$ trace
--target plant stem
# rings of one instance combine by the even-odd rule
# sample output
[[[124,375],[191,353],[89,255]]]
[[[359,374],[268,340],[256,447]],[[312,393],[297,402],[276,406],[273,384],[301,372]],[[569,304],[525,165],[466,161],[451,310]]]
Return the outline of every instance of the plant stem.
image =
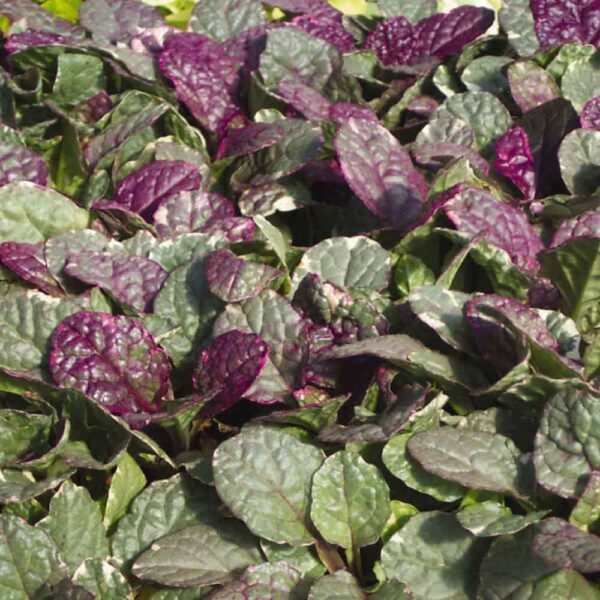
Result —
[[[318,556],[327,569],[330,574],[331,574],[346,567],[337,550],[326,542],[318,539],[316,541],[316,548]]]

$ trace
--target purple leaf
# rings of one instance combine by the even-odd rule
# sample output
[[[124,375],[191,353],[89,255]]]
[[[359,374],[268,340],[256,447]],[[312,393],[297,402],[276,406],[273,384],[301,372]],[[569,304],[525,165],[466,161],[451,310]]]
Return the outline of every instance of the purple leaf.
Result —
[[[57,33],[47,31],[28,29],[27,31],[14,33],[9,36],[4,45],[4,50],[8,55],[33,47],[59,45],[72,45],[77,43],[77,39],[66,37]]]
[[[125,253],[97,252],[84,250],[75,252],[70,254],[64,270],[66,274],[90,285],[101,287],[114,296],[118,300],[134,308],[141,313],[150,311],[153,299],[159,291],[169,275],[158,263],[141,256],[136,256]]]
[[[260,56],[266,47],[267,37],[267,32],[271,29],[282,25],[279,23],[270,23],[267,25],[262,25],[250,28],[243,31],[232,37],[223,43],[223,48],[239,67],[239,72],[245,81],[252,72],[258,69]]]
[[[238,65],[225,50],[223,45],[205,36],[193,33],[177,33],[169,36],[166,40],[159,60],[160,70],[174,85],[179,100],[186,105],[196,119],[209,130],[220,134],[224,132],[229,122],[240,113],[236,95],[239,82]]]
[[[487,191],[480,189],[467,189],[456,194],[444,204],[443,209],[449,219],[458,230],[474,237],[480,235],[491,244],[505,250],[510,256],[515,265],[527,272],[534,273],[540,270],[536,255],[545,248],[540,238],[529,222],[524,212],[505,201],[498,200]]]
[[[340,124],[345,124],[351,119],[362,120],[373,123],[379,124],[379,120],[373,111],[369,108],[362,107],[350,102],[337,102],[339,103],[332,104],[329,110],[329,119],[330,119]]]
[[[58,325],[51,338],[50,369],[54,379],[62,388],[75,388],[105,407],[111,413],[121,415],[127,420],[141,413],[157,413],[161,407],[161,401],[170,394],[170,364],[164,351],[157,346],[153,338],[140,322],[135,319],[123,316],[115,316],[105,313],[81,311],[67,318]]]
[[[542,47],[572,43],[600,45],[600,0],[530,0],[530,6],[534,17],[536,33]]]
[[[209,224],[203,227],[200,231],[204,233],[221,233],[230,243],[249,242],[253,240],[256,229],[256,225],[252,219],[243,217],[230,217]]]
[[[507,73],[510,87],[511,95],[523,113],[533,109],[560,96],[560,91],[556,82],[552,76],[544,69],[532,61],[517,61],[509,66]]]
[[[128,41],[141,31],[145,29],[166,26],[165,21],[156,9],[138,0],[87,0],[81,6],[79,16],[80,24],[95,36],[106,39],[112,43]]]
[[[293,108],[303,114],[307,119],[316,120],[324,120],[329,118],[331,104],[329,100],[312,88],[302,83],[283,82],[279,85],[277,91],[278,95],[285,99]]]
[[[193,378],[195,390],[204,395],[214,390],[219,389],[218,395],[202,409],[200,415],[205,418],[212,417],[228,409],[238,401],[257,379],[266,364],[269,352],[267,344],[257,335],[236,330],[232,330],[219,336],[213,340],[209,347],[202,352]]]
[[[536,525],[532,546],[533,553],[549,565],[563,569],[570,569],[584,573],[594,573],[600,571],[600,537],[583,531],[560,518],[549,518]]]
[[[428,192],[428,186],[421,174],[416,171],[409,156],[404,150],[398,140],[384,127],[364,120],[351,119],[340,128],[335,140],[335,145],[345,179],[352,190],[371,212],[397,228],[405,228],[412,224],[418,216]]]
[[[234,207],[231,201],[219,194],[197,191],[193,192],[183,192],[168,198],[156,211],[152,217],[158,234],[163,238],[172,237],[185,233],[200,232],[211,226],[218,226],[221,222],[234,218]]]
[[[383,65],[387,66],[408,64],[413,61],[416,56],[414,48],[416,42],[414,26],[403,16],[400,15],[380,22],[369,35],[364,45],[365,49],[371,49],[375,51],[379,60]]]
[[[534,158],[532,154],[528,137],[524,129],[519,126],[514,126],[501,136],[496,142],[495,146],[496,152],[495,169],[502,175],[512,181],[521,192],[525,200],[534,200],[536,191],[536,171]]]
[[[20,21],[28,29],[73,36],[82,37],[86,34],[82,29],[65,20],[58,17],[30,0],[2,0],[2,14],[14,22]]]
[[[212,253],[208,261],[206,275],[210,291],[217,297],[226,302],[239,302],[256,295],[283,274],[281,271],[262,263],[242,260],[228,249],[221,249]]]
[[[587,102],[583,108],[580,117],[581,127],[585,129],[591,129],[600,131],[600,95]]]
[[[195,166],[180,160],[163,160],[149,163],[123,179],[119,184],[115,195],[110,203],[119,205],[128,210],[139,214],[145,219],[150,222],[157,208],[170,198],[180,192],[196,190],[200,188],[201,180],[200,174]],[[101,208],[103,203],[97,202],[94,207]]]
[[[99,119],[112,110],[113,104],[111,97],[107,92],[101,91],[79,105],[75,110],[79,113],[85,115],[87,122],[92,125],[96,123]]]
[[[53,295],[62,295],[62,291],[48,270],[44,256],[44,243],[33,244],[10,242],[0,243],[0,263],[19,277],[25,281],[37,287],[48,294]]]
[[[0,141],[0,186],[16,181],[29,181],[44,186],[47,184],[48,176],[48,169],[43,159],[37,154],[26,147],[7,141]]]
[[[550,247],[554,248],[575,238],[588,237],[600,238],[600,212],[589,211],[578,216],[566,220],[561,223],[551,242]]]
[[[315,37],[322,39],[337,48],[340,53],[352,52],[354,48],[354,39],[351,34],[347,32],[339,21],[320,19],[316,17],[308,15],[304,15],[293,18],[292,25]]]
[[[218,153],[218,157],[239,157],[254,153],[270,147],[283,140],[289,135],[289,123],[299,122],[298,120],[288,119],[279,122],[269,123],[252,123],[244,127],[232,130],[228,134],[221,143]]]

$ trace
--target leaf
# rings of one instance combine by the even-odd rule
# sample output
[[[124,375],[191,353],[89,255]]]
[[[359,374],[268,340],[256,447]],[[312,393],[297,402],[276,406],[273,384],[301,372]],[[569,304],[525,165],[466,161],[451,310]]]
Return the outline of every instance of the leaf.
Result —
[[[23,457],[39,454],[48,448],[51,427],[53,420],[51,416],[42,414],[35,414],[19,410],[1,409],[0,414],[0,465],[5,465],[17,461]]]
[[[322,93],[334,92],[339,83],[342,65],[342,58],[336,48],[323,40],[312,36],[296,28],[280,28],[268,31],[266,47],[260,57],[259,71],[267,90],[274,91],[281,83],[302,83]]]
[[[437,8],[436,3],[430,0],[375,0],[378,6],[385,17],[391,17],[401,15],[405,17],[414,23],[432,15],[436,12]]]
[[[325,574],[325,568],[316,556],[314,549],[310,547],[296,547],[285,544],[278,544],[265,540],[260,540],[261,549],[271,564],[272,563],[285,562],[290,566],[298,570],[308,578],[313,579],[317,578]]]
[[[326,541],[345,548],[355,549],[375,543],[380,537],[384,526],[390,514],[388,486],[376,467],[365,462],[359,455],[352,452],[340,451],[328,458],[314,475],[312,488],[311,519]]]
[[[473,537],[460,526],[454,516],[436,511],[432,511],[414,516],[383,546],[381,564],[388,578],[402,579],[417,598],[426,598],[430,600],[466,600],[474,597],[477,580],[479,546]]]
[[[170,478],[153,482],[133,500],[126,515],[120,520],[112,540],[113,559],[127,571],[135,559],[158,539],[181,530],[190,525],[215,523],[217,516],[217,499],[212,489],[184,475],[178,474]]]
[[[427,182],[414,167],[410,158],[398,141],[383,127],[363,120],[351,119],[341,127],[335,139],[335,144],[343,174],[349,186],[371,212],[397,228],[405,228],[413,223],[420,211],[428,190]]]
[[[528,138],[524,128],[515,125],[502,135],[496,142],[496,159],[493,167],[502,175],[510,180],[520,191],[525,200],[534,200],[536,193],[536,169]]]
[[[412,436],[408,442],[409,453],[423,468],[439,477],[459,484],[468,488],[485,490],[509,494],[519,497],[525,497],[531,494],[533,489],[533,474],[531,468],[510,439],[501,435],[480,431],[447,427],[430,429]]]
[[[271,402],[299,387],[300,371],[307,357],[308,347],[306,336],[306,322],[287,300],[273,291],[267,289],[239,305],[227,305],[225,311],[220,315],[215,323],[213,332],[215,336],[236,329],[246,333],[254,333],[265,341],[269,349],[269,357],[261,374],[244,396],[258,402]]]
[[[568,62],[561,81],[561,89],[563,97],[571,102],[576,111],[581,112],[586,103],[600,95],[600,53],[587,52],[586,54]],[[589,45],[583,48],[589,49]]]
[[[596,530],[596,525],[600,517],[600,474],[593,472],[589,479],[586,488],[580,497],[578,498],[577,503],[571,512],[569,522],[584,531]]]
[[[238,302],[256,295],[284,273],[265,264],[240,259],[228,249],[222,249],[212,253],[208,261],[206,275],[211,292],[225,302]]]
[[[508,68],[507,72],[510,89],[513,98],[523,113],[533,109],[560,96],[560,91],[554,79],[548,72],[533,61],[518,61],[511,64]],[[516,0],[511,0],[510,5]]]
[[[509,508],[501,506],[492,501],[487,501],[467,506],[456,514],[457,518],[460,524],[474,535],[478,537],[503,536],[515,533],[540,521],[549,511],[532,512],[525,515],[513,515]]]
[[[62,321],[53,334],[51,341],[50,369],[55,380],[61,387],[78,389],[115,414],[121,414],[132,421],[159,410],[161,401],[170,391],[170,365],[166,356],[140,322],[129,317],[83,311]]]
[[[215,452],[213,462],[215,484],[218,494],[235,516],[243,520],[252,532],[271,541],[299,546],[312,544],[314,539],[309,518],[310,504],[310,489],[312,477],[324,460],[323,453],[314,447],[301,442],[291,435],[262,427],[243,429],[240,434],[222,443]]]
[[[62,54],[57,57],[57,73],[52,90],[52,100],[60,105],[73,106],[82,101],[89,99],[97,93],[102,91],[106,88],[107,80],[102,60],[97,57],[83,54]]]
[[[330,282],[343,288],[361,288],[375,290],[381,290],[388,285],[391,267],[390,254],[374,241],[362,236],[348,238],[342,237],[328,239],[310,248],[303,256],[295,270],[292,283],[296,288],[306,274],[311,273],[318,275],[322,280]]]
[[[565,137],[559,149],[559,158],[562,176],[568,189],[574,194],[593,194],[599,186],[600,180],[600,138],[600,132],[591,130],[580,129],[572,132]]]
[[[170,273],[179,267],[184,266],[191,261],[195,261],[208,255],[216,249],[223,246],[227,245],[227,241],[223,236],[218,233],[206,234],[208,233],[183,233],[167,239],[153,245],[148,254],[148,258],[160,264],[164,269]]]
[[[99,507],[92,499],[87,489],[66,481],[53,496],[50,505],[48,517],[42,520],[39,526],[43,528],[55,542],[72,573],[85,559],[92,558],[106,559],[110,554],[109,545]]]
[[[0,590],[5,600],[22,600],[33,597],[46,584],[56,583],[66,575],[66,569],[58,550],[50,538],[42,529],[32,527],[16,516],[1,515],[0,520],[0,561],[2,565],[2,576],[0,580]]]
[[[562,497],[579,497],[584,491],[590,475],[599,468],[599,440],[595,432],[595,422],[593,418],[600,400],[588,392],[571,387],[566,387],[549,399],[545,407],[535,441],[534,460],[537,480],[545,488]]]
[[[346,571],[338,571],[332,574],[322,577],[315,582],[311,588],[308,600],[364,600],[366,597],[353,575]]]
[[[29,182],[15,182],[0,187],[0,242],[6,241],[36,243],[64,232],[70,229],[84,229],[89,224],[89,213],[76,205],[68,198],[50,189],[44,188]]]
[[[193,7],[189,23],[190,30],[195,32],[204,34],[220,42],[224,42],[245,30],[262,25],[266,22],[264,10],[256,0],[226,0],[217,4],[207,0],[202,0]]]
[[[408,296],[411,291],[417,288],[435,283],[435,273],[419,258],[410,254],[403,254],[398,259],[394,268],[394,282],[401,297]]]
[[[235,600],[241,597],[248,600],[261,600],[266,597],[272,600],[303,600],[307,597],[308,587],[302,578],[302,574],[284,562],[273,564],[267,563],[257,566],[249,567],[241,578],[236,582],[230,583],[211,596],[211,600]]]
[[[563,520],[556,518],[550,518],[544,520],[536,526],[532,545],[533,553],[550,565],[558,567],[571,569],[585,573],[592,573],[600,571],[600,537],[584,532]]]
[[[133,593],[127,581],[120,571],[109,563],[99,558],[87,559],[78,567],[73,576],[73,582],[90,591],[94,596],[95,600],[113,600],[116,598],[130,598]]]
[[[108,529],[116,523],[126,512],[132,500],[145,488],[147,481],[145,475],[136,462],[129,454],[125,453],[121,458],[112,477],[108,493],[105,510],[104,511],[103,524]]]
[[[151,580],[165,585],[181,587],[199,587],[208,585],[225,583],[233,579],[242,572],[246,567],[261,562],[261,556],[254,537],[249,534],[241,524],[221,522],[217,528],[206,525],[193,525],[179,531],[156,540],[151,547],[138,557],[132,568],[133,574],[142,579]]]
[[[290,250],[290,246],[282,233],[265,218],[261,215],[255,215],[254,221],[266,238],[283,266],[287,269],[287,254]]]
[[[0,502],[7,504],[24,502],[41,495],[49,490],[54,489],[73,474],[75,470],[67,467],[62,470],[44,479],[35,480],[29,472],[15,469],[4,469],[0,470]]]
[[[42,157],[21,144],[14,143],[8,140],[0,140],[0,187],[12,182],[29,181],[44,186],[47,184],[48,176],[48,169]]]

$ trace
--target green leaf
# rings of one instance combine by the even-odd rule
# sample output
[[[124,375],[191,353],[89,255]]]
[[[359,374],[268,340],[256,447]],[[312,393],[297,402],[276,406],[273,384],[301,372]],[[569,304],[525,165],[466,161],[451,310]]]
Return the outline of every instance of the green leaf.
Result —
[[[321,39],[312,36],[296,28],[271,29],[268,34],[266,47],[260,57],[259,72],[268,91],[273,91],[282,83],[302,83],[320,92],[326,93],[336,88],[340,78],[343,60],[340,54],[335,47]]]
[[[468,488],[511,494],[517,497],[525,497],[531,494],[533,489],[533,475],[531,466],[509,438],[502,435],[481,431],[448,427],[439,427],[415,434],[408,442],[409,453],[424,469],[443,479],[457,483]]]
[[[562,95],[571,102],[579,114],[586,103],[590,100],[600,95],[600,52],[591,54],[589,47],[584,47],[580,50],[585,53],[583,57],[575,60],[569,60],[568,65],[562,76],[561,85]]]
[[[444,480],[424,470],[409,454],[406,448],[411,433],[397,435],[391,439],[385,447],[382,455],[383,463],[391,473],[409,487],[422,493],[429,495],[442,502],[452,502],[462,497],[467,492],[463,487],[455,483]]]
[[[86,558],[107,558],[110,554],[109,546],[99,507],[92,499],[87,489],[76,485],[67,480],[54,495],[50,503],[49,515],[39,524],[55,542],[72,573]]]
[[[79,16],[79,8],[82,0],[47,0],[41,4],[42,8],[52,13],[61,18],[71,22],[72,23],[77,23]]]
[[[219,234],[188,233],[164,240],[158,243],[152,238],[154,242],[147,255],[152,260],[158,263],[166,270],[171,272],[192,260],[196,261],[208,255],[216,249],[227,245],[227,240]]]
[[[333,544],[350,549],[355,549],[375,543],[380,537],[387,520],[390,516],[389,489],[382,475],[376,467],[365,462],[360,455],[353,452],[341,451],[329,457],[314,475],[312,489],[311,519],[325,540]]]
[[[534,588],[529,596],[527,596],[527,600],[546,600],[550,598],[568,598],[571,600],[598,600],[598,589],[587,581],[583,576],[576,572],[571,570],[562,569],[534,583]]]
[[[559,149],[559,158],[562,177],[568,189],[574,194],[594,194],[600,184],[600,131],[578,129],[568,134],[563,140]]]
[[[354,576],[346,571],[338,571],[332,574],[324,576],[315,582],[311,588],[308,600],[365,600],[365,595]]]
[[[585,374],[588,379],[596,376],[600,371],[600,335],[597,335],[588,346],[584,352],[583,361],[585,368]]]
[[[252,532],[271,541],[300,546],[314,543],[314,535],[309,517],[310,509],[310,490],[312,477],[324,460],[323,452],[310,445],[303,443],[293,436],[283,432],[262,427],[251,427],[242,430],[240,434],[222,443],[216,450],[213,460],[214,480],[219,495],[234,515],[244,521]]]
[[[71,229],[85,229],[89,222],[89,213],[75,204],[70,199],[55,191],[41,187],[29,182],[9,183],[0,189],[0,242],[8,241],[34,243],[42,241]]]
[[[596,414],[600,399],[588,392],[574,388],[566,388],[549,399],[545,407],[535,441],[534,460],[537,480],[543,487],[562,497],[578,497],[584,492],[590,475],[600,468],[600,437],[598,420],[594,418]]]
[[[265,218],[261,215],[254,216],[254,221],[263,234],[264,234],[275,253],[281,262],[282,266],[287,269],[287,255],[291,248],[288,242],[279,229],[273,225]]]
[[[402,254],[397,261],[394,270],[394,281],[397,291],[401,298],[408,296],[411,291],[417,288],[435,283],[435,273],[419,258],[410,254]]]
[[[99,558],[92,558],[86,560],[78,567],[73,576],[73,582],[83,587],[91,592],[94,596],[95,600],[106,600],[127,599],[131,598],[133,594],[130,585],[120,571],[109,563]]]
[[[381,559],[383,568],[388,578],[401,580],[410,588],[415,600],[469,600],[474,598],[477,581],[478,566],[481,549],[475,539],[461,527],[453,515],[432,511],[415,516],[384,545]]]
[[[57,74],[55,79],[51,98],[60,105],[72,106],[93,96],[106,88],[107,82],[103,61],[98,57],[82,54],[62,54],[57,57]]]
[[[157,582],[164,585],[180,587],[200,587],[208,585],[226,583],[242,573],[246,567],[259,563],[262,559],[255,538],[239,523],[222,521],[215,527],[204,525],[194,525],[156,540],[151,547],[137,558],[132,568],[132,572],[136,577]]]
[[[469,91],[486,91],[502,99],[507,98],[509,94],[509,85],[507,77],[504,73],[504,67],[513,61],[511,58],[502,56],[482,56],[472,61],[466,66],[461,75],[461,80]]]
[[[378,6],[385,17],[392,17],[400,15],[405,17],[414,24],[422,19],[431,16],[437,12],[437,5],[436,0],[375,0]]]
[[[202,523],[215,523],[217,513],[217,499],[212,489],[192,479],[182,475],[177,475],[169,479],[157,481],[151,484],[131,503],[128,513],[119,522],[112,540],[112,547],[114,559],[128,569],[137,556],[151,546],[153,542],[162,537],[180,530],[187,526]]]
[[[277,544],[264,539],[259,542],[262,550],[269,562],[274,563],[284,561],[288,564],[302,573],[307,577],[311,579],[315,579],[325,574],[325,567],[318,559],[313,547],[296,547],[285,544]]]
[[[587,237],[573,239],[559,246],[540,255],[540,260],[545,275],[549,277],[559,289],[566,314],[574,319],[580,332],[585,334],[591,331],[600,324],[600,315],[597,309],[600,298],[600,238],[591,238]]]
[[[584,491],[578,500],[569,517],[569,522],[583,530],[583,531],[596,530],[596,526],[600,518],[600,473],[594,471],[590,477]]]
[[[336,237],[325,240],[309,249],[303,256],[293,275],[292,284],[295,289],[307,273],[314,273],[324,280],[344,288],[361,288],[379,291],[388,286],[391,272],[391,256],[378,243],[364,236],[354,237]]]
[[[108,529],[113,525],[125,514],[130,503],[144,488],[147,482],[145,475],[136,462],[129,454],[125,453],[121,458],[113,475],[109,489],[103,520],[104,526]]]
[[[510,509],[491,501],[471,504],[456,514],[457,518],[460,524],[474,535],[478,537],[488,537],[512,534],[524,529],[530,525],[539,522],[549,511],[532,512],[526,515],[513,515]]]
[[[12,469],[4,469],[0,471],[0,503],[17,503],[26,501],[40,495],[49,490],[55,488],[72,475],[76,471],[67,467],[58,468],[58,473],[55,473],[43,479],[37,480],[27,471]]]
[[[58,549],[48,535],[41,529],[32,527],[17,517],[2,515],[0,519],[0,594],[3,600],[27,600],[34,597],[44,584],[54,584],[66,576],[66,568],[63,562]]]
[[[386,582],[373,593],[368,596],[369,600],[412,600],[413,596],[408,591],[405,585],[395,580],[391,580]]]
[[[506,32],[510,44],[520,56],[531,56],[538,50],[539,44],[534,27],[534,20],[532,12],[530,8],[529,0],[502,0],[502,6],[498,16],[500,24],[504,32]]]
[[[48,449],[50,429],[53,423],[52,417],[48,415],[37,414],[16,410],[2,409],[0,413],[0,466],[16,461],[23,456],[38,454]]]
[[[225,0],[215,3],[210,0],[200,0],[193,8],[189,22],[189,30],[206,35],[218,41],[223,42],[247,29],[260,26],[266,22],[266,16],[259,2],[255,0]]]

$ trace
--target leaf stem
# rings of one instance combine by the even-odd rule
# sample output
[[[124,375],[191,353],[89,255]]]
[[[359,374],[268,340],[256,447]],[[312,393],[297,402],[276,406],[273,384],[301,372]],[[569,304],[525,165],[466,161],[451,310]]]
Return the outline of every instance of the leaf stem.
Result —
[[[318,556],[329,572],[331,574],[339,570],[345,569],[345,565],[338,552],[335,548],[324,541],[316,538],[316,548]]]

